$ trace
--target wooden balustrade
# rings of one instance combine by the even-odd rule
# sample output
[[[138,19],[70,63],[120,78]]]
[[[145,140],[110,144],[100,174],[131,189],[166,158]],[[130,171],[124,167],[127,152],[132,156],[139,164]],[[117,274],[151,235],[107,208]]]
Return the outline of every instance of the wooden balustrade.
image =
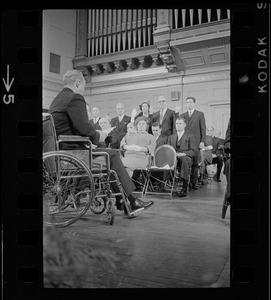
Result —
[[[175,29],[182,28],[191,26],[198,25],[205,23],[209,23],[217,21],[220,21],[224,19],[230,19],[230,10],[224,9],[171,9],[170,27],[171,25],[172,29]]]

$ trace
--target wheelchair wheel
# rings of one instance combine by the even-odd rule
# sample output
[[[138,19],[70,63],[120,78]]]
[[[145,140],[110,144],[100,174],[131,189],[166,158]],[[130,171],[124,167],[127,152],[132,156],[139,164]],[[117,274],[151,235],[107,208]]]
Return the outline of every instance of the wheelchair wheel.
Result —
[[[43,155],[43,221],[46,226],[56,226],[65,227],[75,222],[87,212],[94,197],[95,193],[93,177],[91,172],[86,164],[74,156],[62,151],[55,151],[51,152],[48,152]]]
[[[104,197],[95,196],[92,202],[91,201],[90,210],[95,214],[100,214],[104,212],[106,208],[106,205],[107,199],[108,198]]]
[[[109,198],[107,202],[107,211],[109,223],[111,225],[113,225],[115,218],[115,199],[111,198]]]

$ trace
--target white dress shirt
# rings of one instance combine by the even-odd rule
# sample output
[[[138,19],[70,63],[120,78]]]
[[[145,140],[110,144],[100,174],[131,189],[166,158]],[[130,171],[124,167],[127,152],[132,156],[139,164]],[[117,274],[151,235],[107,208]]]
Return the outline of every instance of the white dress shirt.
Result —
[[[181,132],[177,131],[178,140],[180,140],[184,133],[184,131]]]

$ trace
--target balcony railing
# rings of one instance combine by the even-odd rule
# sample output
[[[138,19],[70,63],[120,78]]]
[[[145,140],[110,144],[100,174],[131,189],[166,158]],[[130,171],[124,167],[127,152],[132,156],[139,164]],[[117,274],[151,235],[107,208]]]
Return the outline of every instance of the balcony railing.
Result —
[[[224,9],[172,9],[171,11],[170,24],[171,28],[174,29],[182,28],[207,23],[211,23],[216,21],[220,21],[226,19],[230,19],[230,10]]]

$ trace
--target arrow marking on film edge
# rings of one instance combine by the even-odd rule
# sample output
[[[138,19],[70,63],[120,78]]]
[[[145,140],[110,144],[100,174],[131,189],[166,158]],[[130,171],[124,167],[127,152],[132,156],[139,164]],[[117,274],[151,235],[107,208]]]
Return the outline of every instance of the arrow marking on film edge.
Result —
[[[2,79],[3,81],[6,89],[7,91],[8,93],[13,83],[14,79],[13,77],[10,83],[9,82],[9,65],[7,65],[7,83],[3,77]]]

